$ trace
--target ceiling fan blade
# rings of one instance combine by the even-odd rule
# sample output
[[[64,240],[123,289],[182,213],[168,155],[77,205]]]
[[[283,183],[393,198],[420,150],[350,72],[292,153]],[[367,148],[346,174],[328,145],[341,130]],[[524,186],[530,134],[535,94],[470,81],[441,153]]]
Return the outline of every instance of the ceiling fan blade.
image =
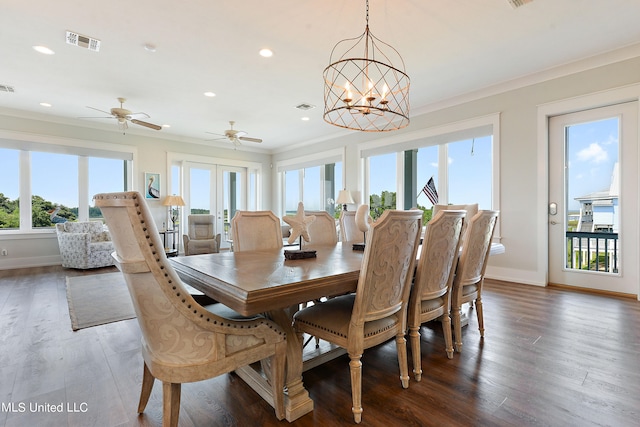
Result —
[[[223,138],[227,138],[227,136],[223,134],[216,133],[210,132],[205,132],[205,133],[218,136]]]
[[[131,122],[135,124],[150,128],[156,130],[161,130],[162,128],[161,126],[154,124],[150,123],[135,119],[132,119]]]
[[[113,116],[110,112],[98,109],[99,108],[95,108],[93,107],[87,106],[87,108],[89,108],[106,114],[110,116],[110,117],[114,117]]]
[[[92,116],[88,117],[84,116],[83,117],[79,117],[77,118],[84,119],[112,119],[116,117],[110,116],[99,116],[101,117],[96,116]]]
[[[237,139],[244,141],[259,143],[263,142],[261,141],[263,140],[258,138],[244,137],[240,137]]]
[[[139,118],[150,118],[150,117],[147,113],[141,112],[137,112],[135,113],[131,113],[126,117],[129,118],[131,120]]]

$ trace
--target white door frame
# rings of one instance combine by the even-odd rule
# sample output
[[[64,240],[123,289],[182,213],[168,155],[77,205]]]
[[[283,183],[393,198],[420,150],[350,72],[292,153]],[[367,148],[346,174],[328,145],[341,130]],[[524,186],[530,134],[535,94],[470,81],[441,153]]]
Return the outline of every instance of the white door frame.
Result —
[[[640,85],[636,84],[577,97],[539,105],[537,112],[538,163],[538,186],[536,200],[536,205],[539,213],[536,217],[536,226],[539,237],[536,250],[537,264],[537,270],[541,276],[541,281],[546,285],[548,280],[549,267],[548,262],[548,217],[547,213],[549,196],[549,166],[548,162],[549,150],[549,128],[548,119],[552,116],[570,113],[582,110],[607,106],[620,103],[640,100]],[[640,277],[640,262],[633,266],[627,266],[627,268],[635,268],[636,277]],[[637,292],[640,301],[640,283]],[[640,172],[637,178],[640,184]],[[636,209],[640,213],[640,205]]]

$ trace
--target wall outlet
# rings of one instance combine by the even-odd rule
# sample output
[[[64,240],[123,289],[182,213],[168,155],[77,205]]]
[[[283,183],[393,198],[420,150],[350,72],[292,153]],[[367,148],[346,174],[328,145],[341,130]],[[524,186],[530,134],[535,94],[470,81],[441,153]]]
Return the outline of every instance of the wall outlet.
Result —
[[[8,254],[8,250],[6,249],[2,249],[1,251],[1,255],[3,256],[7,256]]]

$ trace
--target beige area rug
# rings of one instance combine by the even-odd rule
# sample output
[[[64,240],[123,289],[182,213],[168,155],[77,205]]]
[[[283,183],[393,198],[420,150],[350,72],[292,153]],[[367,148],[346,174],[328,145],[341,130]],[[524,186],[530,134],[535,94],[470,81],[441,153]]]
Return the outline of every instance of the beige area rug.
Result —
[[[66,282],[67,297],[72,327],[73,331],[85,328],[123,320],[135,318],[136,316],[126,283],[121,272],[90,275],[67,277]]]

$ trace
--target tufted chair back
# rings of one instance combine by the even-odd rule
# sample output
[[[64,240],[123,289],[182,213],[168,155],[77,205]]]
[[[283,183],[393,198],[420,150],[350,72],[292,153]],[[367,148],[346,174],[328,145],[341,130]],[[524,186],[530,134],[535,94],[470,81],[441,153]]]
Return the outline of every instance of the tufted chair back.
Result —
[[[233,241],[233,248],[234,252],[280,248],[283,246],[282,230],[280,223],[280,219],[270,211],[237,211],[231,222]]]
[[[272,357],[272,383],[274,387],[274,405],[279,419],[284,418],[283,395],[283,377],[286,340],[285,334],[275,323],[263,318],[248,320],[230,320],[219,316],[197,303],[188,292],[166,257],[161,239],[144,198],[137,191],[95,195],[95,204],[100,208],[109,227],[115,247],[114,257],[126,280],[142,334],[142,353],[144,361],[144,376],[139,408],[139,413],[145,408],[155,377],[163,381],[164,416],[163,426],[176,425],[179,411],[180,384],[214,377],[260,360]]]
[[[335,218],[325,211],[305,211],[305,215],[311,216],[315,216],[315,220],[307,226],[311,245],[321,245],[326,244],[335,245],[338,241],[336,222]]]
[[[343,210],[340,215],[340,237],[342,242],[350,242],[348,241],[358,242],[362,241],[364,236],[362,232],[357,228],[355,220],[356,211],[347,211]]]

